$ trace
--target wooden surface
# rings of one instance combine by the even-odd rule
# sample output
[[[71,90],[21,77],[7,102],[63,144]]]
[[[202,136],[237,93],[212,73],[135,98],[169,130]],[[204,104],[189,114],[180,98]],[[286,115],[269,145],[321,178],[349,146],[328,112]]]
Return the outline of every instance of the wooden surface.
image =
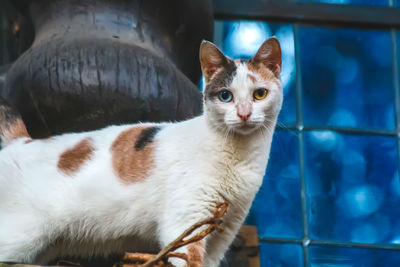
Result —
[[[258,240],[258,235],[257,228],[254,226],[243,225],[239,232],[239,236],[243,238],[245,242],[245,247],[250,248],[251,248],[259,252],[254,255],[255,254],[250,254],[247,256],[248,262],[248,266],[251,267],[260,267],[259,247]]]
[[[222,267],[226,266],[233,267],[260,267],[259,249],[257,228],[253,226],[244,225],[240,230],[238,235],[233,244],[230,250],[227,254],[227,261],[221,264]],[[44,267],[44,266],[24,264],[4,263],[0,263],[0,267]],[[83,267],[76,264],[65,262],[60,262],[59,265],[47,265],[47,267],[72,267],[70,266],[79,267]]]

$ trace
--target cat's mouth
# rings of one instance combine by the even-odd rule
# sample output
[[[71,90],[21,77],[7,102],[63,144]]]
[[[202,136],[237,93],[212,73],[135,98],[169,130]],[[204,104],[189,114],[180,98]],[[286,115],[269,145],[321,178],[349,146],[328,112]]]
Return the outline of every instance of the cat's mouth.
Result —
[[[253,129],[257,127],[257,125],[251,124],[242,124],[238,126],[235,128],[242,130],[249,130]]]
[[[259,124],[256,123],[242,122],[234,125],[232,125],[235,131],[241,134],[246,134],[250,133],[259,128]]]

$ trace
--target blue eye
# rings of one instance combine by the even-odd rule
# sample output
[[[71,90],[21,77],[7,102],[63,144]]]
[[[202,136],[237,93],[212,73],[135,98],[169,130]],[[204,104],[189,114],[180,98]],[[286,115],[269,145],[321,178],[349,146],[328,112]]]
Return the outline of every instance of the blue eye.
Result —
[[[220,101],[224,102],[228,102],[232,101],[233,97],[232,93],[228,90],[224,89],[219,92],[218,96],[220,100]]]

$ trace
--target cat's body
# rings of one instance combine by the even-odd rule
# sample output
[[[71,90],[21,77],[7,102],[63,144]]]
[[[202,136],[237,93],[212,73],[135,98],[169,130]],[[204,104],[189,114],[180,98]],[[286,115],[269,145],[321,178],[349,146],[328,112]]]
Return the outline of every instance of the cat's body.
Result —
[[[269,115],[263,115],[262,127],[254,128],[251,122],[251,113],[243,115],[247,101],[238,104],[233,108],[242,121],[236,129],[219,130],[218,104],[209,104],[213,87],[205,90],[205,114],[187,121],[175,123],[111,126],[101,130],[91,132],[66,134],[42,140],[32,140],[26,135],[17,136],[0,153],[0,261],[16,261],[45,263],[56,257],[75,256],[109,255],[126,251],[146,251],[167,245],[192,224],[211,215],[211,208],[218,202],[229,202],[229,208],[224,220],[224,232],[210,235],[201,242],[179,249],[189,255],[189,266],[217,266],[246,216],[253,199],[261,184],[267,163],[273,131],[282,100],[279,76],[266,81],[263,73],[251,72],[249,64],[236,62],[234,71],[226,81],[237,87],[262,84],[267,87],[273,102],[263,108]],[[206,62],[202,64],[208,84],[218,86],[218,68],[208,77]],[[173,263],[181,267],[185,262],[177,259]],[[229,120],[229,112],[224,112],[224,121]]]

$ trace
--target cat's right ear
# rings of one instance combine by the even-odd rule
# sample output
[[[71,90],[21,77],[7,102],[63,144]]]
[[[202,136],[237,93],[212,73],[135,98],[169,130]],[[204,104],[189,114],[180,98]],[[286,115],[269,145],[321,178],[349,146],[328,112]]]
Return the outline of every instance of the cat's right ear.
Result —
[[[228,60],[222,52],[212,43],[208,41],[203,40],[200,47],[200,60],[202,72],[206,82],[208,83],[209,82],[211,78],[218,69],[222,68],[227,64]]]

